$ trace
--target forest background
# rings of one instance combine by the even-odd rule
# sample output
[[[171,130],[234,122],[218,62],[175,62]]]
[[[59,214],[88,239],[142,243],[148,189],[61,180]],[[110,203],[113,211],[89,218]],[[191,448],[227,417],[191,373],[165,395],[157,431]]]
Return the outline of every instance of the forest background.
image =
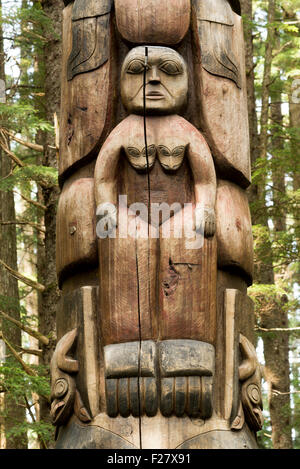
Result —
[[[14,449],[53,448],[54,433],[49,414],[50,379],[49,364],[56,342],[55,328],[56,308],[60,293],[57,287],[55,265],[55,217],[59,193],[57,168],[59,150],[61,38],[62,0],[0,0],[0,442],[1,448]],[[299,269],[300,125],[300,0],[241,0],[244,28],[252,173],[252,185],[248,191],[251,208],[255,251],[255,280],[249,292],[255,304],[257,350],[263,373],[264,427],[258,434],[259,448],[289,449],[300,448],[299,331],[300,273]]]

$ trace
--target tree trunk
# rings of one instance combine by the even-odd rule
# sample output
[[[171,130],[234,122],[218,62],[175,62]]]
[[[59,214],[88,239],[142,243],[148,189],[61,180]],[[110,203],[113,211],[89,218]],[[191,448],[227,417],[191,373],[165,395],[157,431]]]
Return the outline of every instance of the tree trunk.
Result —
[[[245,57],[246,73],[247,95],[248,114],[249,126],[250,148],[251,166],[253,169],[259,154],[259,140],[257,124],[256,101],[254,75],[254,68],[255,66],[253,58],[253,30],[252,26],[253,16],[252,0],[241,0],[241,12],[244,18],[245,16],[244,25]],[[251,184],[248,190],[249,201],[250,203],[256,200],[258,188],[256,184]]]
[[[39,295],[39,331],[45,335],[55,335],[56,327],[56,311],[59,294],[56,277],[55,253],[56,235],[56,211],[59,192],[58,187],[52,187],[50,188],[42,188],[40,192],[43,204],[46,206],[44,217],[45,233],[44,242],[39,248],[38,253],[38,279],[46,286],[46,290]],[[45,35],[48,40],[44,48],[43,67],[44,65],[45,117],[53,126],[55,112],[59,116],[60,100],[60,75],[61,53],[61,17],[63,6],[63,0],[45,0],[43,3],[43,9],[46,14],[51,20],[52,27],[54,31],[45,31]],[[42,137],[42,143],[44,146],[44,153],[42,157],[41,164],[53,168],[57,168],[57,159],[55,147],[55,140],[54,136],[48,133],[44,133]],[[50,346],[44,347],[43,352],[42,364],[48,367],[54,350],[55,342],[51,341]],[[40,417],[42,421],[50,421],[50,412],[49,403],[41,398],[40,407]]]
[[[291,432],[290,385],[289,346],[289,333],[280,333],[270,334],[268,333],[263,336],[265,361],[269,390],[269,406],[272,429],[272,438],[274,449],[291,449],[293,446]],[[286,232],[286,221],[284,208],[281,207],[280,200],[285,194],[285,177],[282,166],[276,163],[276,159],[280,157],[279,153],[283,148],[283,142],[281,138],[273,137],[271,146],[272,158],[274,160],[272,173],[273,185],[273,202],[276,209],[276,216],[273,217],[274,228],[275,232]],[[285,301],[285,297],[281,298],[277,298],[273,305],[270,304],[269,313],[261,315],[262,327],[269,328],[288,328],[288,314],[284,307]],[[271,112],[271,116],[272,124],[278,128],[273,131],[278,131],[279,126],[283,125],[283,118],[281,110],[281,92],[272,93]],[[275,274],[275,283],[280,274]]]
[[[27,449],[27,437],[26,433],[14,436],[10,436],[10,431],[18,426],[25,418],[25,411],[20,402],[16,402],[13,397],[12,393],[7,392],[5,396],[5,407],[4,405],[5,418],[4,422],[6,438],[6,449]],[[20,320],[20,311],[18,281],[2,266],[0,266],[0,293],[1,309],[5,309],[8,314],[15,319]],[[16,225],[0,225],[0,259],[2,260],[14,270],[18,270],[17,265],[17,250]],[[0,221],[15,220],[15,208],[13,192],[8,192],[0,191]],[[2,322],[2,330],[5,337],[13,346],[21,346],[22,339],[20,329],[6,322]],[[11,172],[12,166],[11,160],[0,150],[0,178],[4,178]],[[0,79],[5,81],[5,63],[3,41],[3,33],[2,26],[0,26]],[[6,350],[6,365],[19,366],[15,359]],[[0,15],[2,10],[2,2],[0,1]]]
[[[272,335],[268,333],[263,335],[265,366],[269,390],[268,399],[272,430],[272,441],[275,449],[288,449],[292,447],[290,423],[290,408],[289,395],[277,395],[273,391],[289,392],[289,359],[288,334],[279,333]],[[269,136],[268,136],[270,89],[271,79],[272,57],[276,39],[276,32],[274,24],[276,16],[276,8],[274,0],[269,0],[268,9],[268,32],[265,49],[265,58],[261,100],[262,104],[260,122],[259,156],[262,163],[266,162],[267,157]],[[285,299],[274,297],[260,314],[261,327],[265,328],[288,327],[288,317],[283,308]],[[257,277],[258,283],[271,285],[276,284],[271,251],[271,241],[269,240],[265,249],[269,251],[265,261],[260,262],[257,271]],[[262,211],[256,222],[260,223],[268,229],[268,212],[266,204],[266,177],[263,177],[259,187],[258,196],[262,201]],[[282,125],[281,104],[281,94],[274,93],[271,117],[273,123]],[[276,168],[273,172],[273,187],[284,193],[285,189],[284,173]],[[274,231],[285,231],[284,213],[274,219]],[[281,139],[274,139],[271,145],[271,151],[280,150]]]

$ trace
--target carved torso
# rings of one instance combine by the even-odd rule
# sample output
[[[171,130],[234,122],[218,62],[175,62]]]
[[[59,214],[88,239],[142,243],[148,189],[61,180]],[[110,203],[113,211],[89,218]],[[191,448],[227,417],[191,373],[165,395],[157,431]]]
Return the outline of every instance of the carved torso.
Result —
[[[151,202],[160,203],[164,202],[170,204],[177,202],[181,204],[194,202],[193,178],[188,160],[187,153],[192,136],[188,130],[192,130],[197,134],[201,135],[195,128],[184,119],[177,115],[162,117],[148,117],[146,122],[150,189],[151,189]],[[131,115],[118,126],[117,131],[120,154],[118,176],[118,194],[126,194],[128,198],[128,205],[138,201],[148,205],[148,186],[147,163],[145,147],[144,125],[143,116]]]

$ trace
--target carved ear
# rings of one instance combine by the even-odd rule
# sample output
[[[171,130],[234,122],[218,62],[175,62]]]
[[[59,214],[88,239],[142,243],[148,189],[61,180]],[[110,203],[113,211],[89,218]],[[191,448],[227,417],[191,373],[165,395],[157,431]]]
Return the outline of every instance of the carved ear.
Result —
[[[57,366],[61,370],[67,373],[74,373],[78,372],[79,368],[78,361],[71,358],[66,355],[70,350],[77,336],[77,328],[76,328],[66,334],[61,338],[56,347]]]
[[[244,381],[248,378],[253,375],[255,371],[258,364],[255,349],[249,340],[244,336],[241,333],[239,341],[241,352],[243,357],[243,361],[239,367],[239,380]]]

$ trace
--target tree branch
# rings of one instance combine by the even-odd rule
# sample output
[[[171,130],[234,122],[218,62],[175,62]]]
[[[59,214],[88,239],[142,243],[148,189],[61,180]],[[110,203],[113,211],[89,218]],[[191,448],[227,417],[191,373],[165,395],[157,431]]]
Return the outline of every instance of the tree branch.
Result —
[[[26,407],[28,411],[33,423],[37,422],[36,421],[36,420],[32,412],[31,407],[26,396],[27,395],[24,395],[24,399],[26,404]]]
[[[272,394],[276,396],[283,395],[297,394],[300,393],[300,391],[296,390],[298,391],[282,392],[281,392],[277,390],[272,390],[272,392],[271,390]]]
[[[13,323],[25,332],[27,333],[38,340],[43,344],[47,346],[50,342],[48,338],[39,332],[23,324],[19,321],[11,317],[6,313],[0,310],[0,313],[3,318]]]
[[[39,350],[33,349],[18,347],[21,351],[19,353],[20,355],[25,354],[36,355],[34,356],[42,357],[42,350],[38,349]]]
[[[20,167],[24,167],[25,165],[19,158],[4,145],[3,142],[0,141],[0,145],[4,152]]]
[[[285,48],[289,47],[292,43],[292,41],[287,41],[289,42],[284,43],[279,49],[274,51],[272,55],[273,58],[280,54]]]
[[[20,144],[29,148],[35,151],[42,152],[44,151],[44,147],[41,145],[25,141],[24,140],[17,137],[14,134],[7,130],[3,128],[0,129],[6,134],[13,140]]]
[[[25,276],[24,276],[10,267],[2,260],[0,258],[0,264],[13,276],[27,285],[41,292],[44,292],[45,290],[45,286],[37,282],[32,280]]]
[[[282,328],[269,328],[269,329],[258,327],[260,326],[256,326],[255,329],[263,332],[287,332],[300,331],[300,327]]]
[[[47,208],[46,206],[38,202],[27,197],[23,194],[20,193],[16,191],[12,191],[15,193],[24,199],[24,200],[33,205],[44,210],[44,212]]]
[[[0,331],[0,339],[2,339],[17,361],[19,362],[26,373],[31,376],[37,376],[37,373],[28,366],[22,359],[13,347],[4,336],[2,331]]]
[[[45,229],[40,225],[39,224],[27,221],[15,220],[17,221],[0,221],[0,224],[3,225],[28,225],[33,227],[39,231],[43,233],[45,233]]]

